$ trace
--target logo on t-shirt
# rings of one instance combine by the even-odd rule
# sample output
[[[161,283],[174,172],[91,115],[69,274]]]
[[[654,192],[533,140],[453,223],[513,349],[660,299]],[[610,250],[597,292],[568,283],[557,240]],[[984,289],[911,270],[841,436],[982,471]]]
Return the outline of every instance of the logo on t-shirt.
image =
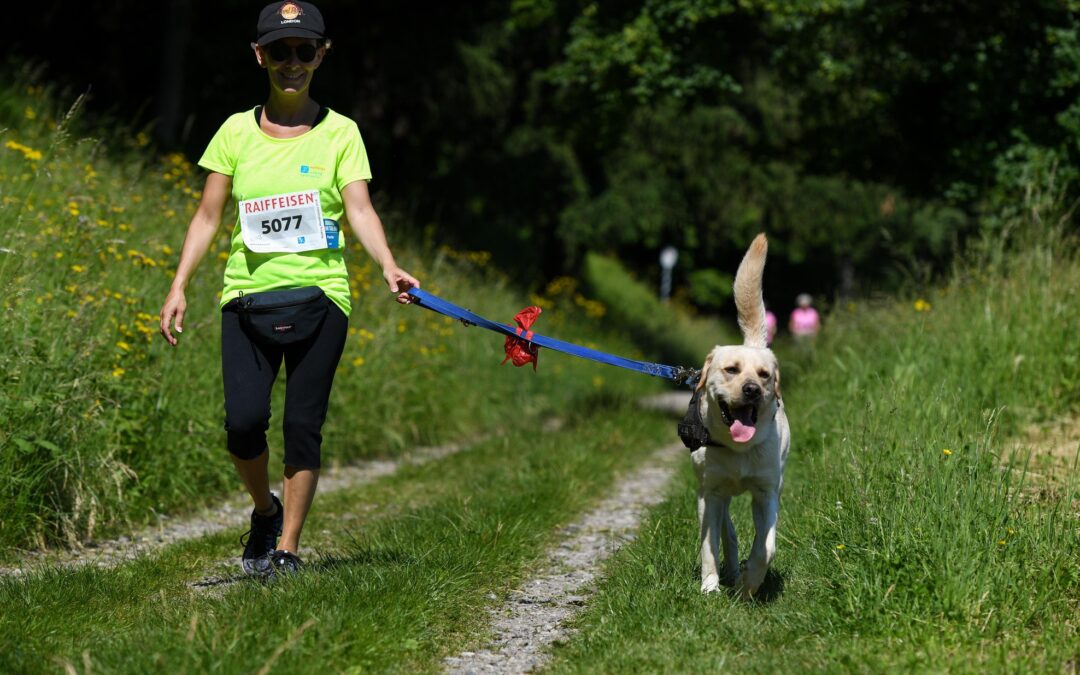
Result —
[[[321,166],[301,164],[299,168],[299,174],[307,176],[318,177],[324,175],[326,168]]]

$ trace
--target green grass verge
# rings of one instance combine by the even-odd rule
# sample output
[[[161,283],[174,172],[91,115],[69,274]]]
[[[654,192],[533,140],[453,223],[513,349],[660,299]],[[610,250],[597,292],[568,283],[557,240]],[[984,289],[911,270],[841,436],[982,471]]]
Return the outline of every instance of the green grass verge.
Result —
[[[317,503],[307,529],[318,534],[315,543],[323,553],[302,576],[267,585],[247,579],[224,587],[220,593],[192,590],[187,584],[207,573],[219,558],[237,555],[236,531],[170,547],[161,553],[111,570],[43,568],[22,579],[0,578],[0,601],[6,609],[0,617],[0,672],[48,672],[70,663],[83,667],[83,652],[97,672],[254,672],[274,659],[279,672],[360,672],[370,670],[436,670],[440,657],[481,640],[487,629],[485,609],[515,585],[544,552],[556,529],[594,502],[621,473],[671,439],[671,421],[646,415],[605,397],[583,407],[560,432],[544,433],[534,426],[481,443],[469,450],[427,465],[404,467],[398,474],[358,490],[330,495]]]
[[[1018,447],[1012,437],[1030,427],[1075,417],[1080,409],[1080,362],[1075,339],[1080,330],[1080,265],[1075,244],[1057,232],[1031,229],[1020,246],[1002,255],[1000,246],[983,246],[940,290],[906,301],[844,307],[831,317],[817,346],[785,349],[781,361],[793,442],[780,518],[778,553],[767,601],[748,605],[724,595],[700,596],[695,485],[687,469],[683,485],[652,516],[638,540],[615,558],[599,595],[579,622],[581,636],[559,651],[552,672],[881,671],[1069,671],[1080,659],[1080,496],[1075,447],[1063,461],[1047,461],[1044,449]],[[753,536],[746,496],[735,507],[744,557]],[[1025,465],[1040,465],[1039,475],[1024,473]]]

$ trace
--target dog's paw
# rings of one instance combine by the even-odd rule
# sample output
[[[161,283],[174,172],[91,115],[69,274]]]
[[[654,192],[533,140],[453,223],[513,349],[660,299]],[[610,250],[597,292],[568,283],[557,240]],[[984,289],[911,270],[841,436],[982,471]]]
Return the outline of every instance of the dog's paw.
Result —
[[[736,597],[742,600],[748,601],[752,600],[757,588],[749,585],[745,576],[746,575],[740,575],[736,580],[732,588],[732,591]]]
[[[744,600],[752,600],[762,584],[764,575],[744,568],[737,577],[733,586],[733,589],[737,596]]]
[[[705,594],[718,591],[720,586],[720,581],[718,575],[714,574],[710,574],[702,581],[701,588],[701,592]]]

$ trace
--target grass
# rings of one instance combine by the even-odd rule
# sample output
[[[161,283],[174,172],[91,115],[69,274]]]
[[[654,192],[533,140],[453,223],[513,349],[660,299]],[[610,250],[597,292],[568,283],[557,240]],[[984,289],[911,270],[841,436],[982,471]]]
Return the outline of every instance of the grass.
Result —
[[[577,621],[578,635],[555,651],[555,672],[854,671],[1068,671],[1080,663],[1080,493],[1076,448],[1051,456],[1015,440],[1075,418],[1080,408],[1080,261],[1068,211],[1052,195],[1033,190],[1025,219],[975,242],[943,285],[907,297],[839,306],[814,346],[778,344],[794,440],[779,528],[779,554],[760,603],[698,593],[695,486],[688,467],[632,543],[614,556],[598,592]],[[657,381],[545,352],[537,374],[496,368],[502,339],[461,329],[416,308],[395,309],[374,294],[379,279],[353,250],[356,309],[326,433],[331,461],[393,453],[400,448],[502,429],[471,449],[364,486],[320,498],[305,539],[320,551],[308,575],[269,586],[243,581],[204,591],[190,587],[237,553],[236,531],[189,541],[113,569],[41,567],[20,578],[0,577],[0,672],[89,671],[128,672],[437,670],[441,656],[485,643],[487,609],[530,572],[559,526],[571,520],[646,453],[673,438],[672,422],[641,414],[629,402]],[[182,349],[171,351],[153,338],[152,322],[197,192],[193,170],[181,157],[149,158],[135,133],[115,145],[74,139],[71,118],[52,110],[49,92],[26,84],[0,97],[0,210],[11,227],[0,254],[4,322],[0,322],[0,400],[1,542],[10,545],[52,544],[151,518],[152,511],[193,506],[237,489],[222,455],[215,308],[222,261],[211,255],[190,291],[191,318]],[[525,301],[481,254],[430,247],[398,251],[403,263],[432,290],[491,317],[509,318]],[[635,356],[621,336],[588,331],[600,315],[633,294],[620,287],[588,300],[562,279],[542,291],[542,332]],[[752,537],[745,497],[734,509],[744,552]],[[566,421],[557,433],[542,427],[550,415]]]
[[[240,487],[225,458],[217,304],[231,227],[224,227],[188,290],[189,309],[181,345],[172,350],[157,335],[157,313],[168,289],[188,222],[200,198],[201,174],[184,156],[153,154],[144,135],[120,130],[98,139],[79,126],[78,103],[66,110],[56,102],[60,97],[23,72],[19,82],[0,92],[0,216],[9,226],[0,245],[0,366],[4,386],[0,388],[0,469],[8,478],[0,487],[0,557],[10,557],[13,549],[69,545],[153,521],[157,513],[190,510]],[[597,392],[649,391],[659,385],[633,374],[551,353],[542,354],[538,373],[496,367],[502,359],[502,336],[463,327],[423,309],[395,305],[372,261],[353,242],[347,252],[354,309],[326,425],[325,461],[332,464],[394,454],[413,444],[432,444],[572,410]],[[529,299],[488,263],[489,255],[411,241],[399,218],[383,213],[400,264],[421,279],[425,288],[494,319],[509,320]],[[544,313],[536,327],[540,332],[639,359],[640,351],[614,328],[603,329],[604,306],[562,281],[543,290]],[[279,420],[284,388],[276,388],[273,420]],[[280,435],[270,434],[271,451],[279,457]]]
[[[809,350],[781,347],[787,407],[794,437],[780,518],[778,555],[764,601],[748,605],[723,595],[698,594],[695,484],[690,472],[642,529],[642,537],[616,557],[596,600],[579,620],[580,636],[558,652],[552,672],[775,672],[779,663],[788,671],[845,672],[917,671],[950,672],[1067,672],[1080,662],[1080,486],[1076,471],[1079,448],[1072,448],[1070,465],[1051,475],[1028,476],[1025,466],[1039,460],[1039,448],[1017,446],[1012,437],[1032,425],[1049,427],[1080,412],[1080,363],[1074,340],[1080,329],[1080,263],[1075,242],[1053,223],[1033,219],[1011,251],[990,237],[961,261],[949,283],[921,297],[841,308],[829,320],[819,343]],[[753,537],[746,497],[735,503],[744,556]]]
[[[596,401],[568,419],[562,431],[541,433],[537,427],[525,428],[430,464],[403,468],[399,473],[368,486],[321,500],[307,528],[316,535],[312,541],[322,555],[309,559],[312,569],[301,577],[269,585],[243,579],[219,592],[194,590],[189,583],[214,570],[219,559],[237,556],[236,531],[186,542],[112,570],[44,567],[22,579],[0,578],[0,601],[6,609],[0,620],[0,672],[43,672],[65,663],[81,664],[85,651],[95,670],[110,672],[253,672],[272,660],[279,644],[285,647],[275,664],[283,672],[428,670],[454,648],[483,639],[486,629],[484,609],[514,586],[543,553],[556,528],[587,507],[615,478],[670,439],[670,422],[629,410],[601,417],[612,401]]]

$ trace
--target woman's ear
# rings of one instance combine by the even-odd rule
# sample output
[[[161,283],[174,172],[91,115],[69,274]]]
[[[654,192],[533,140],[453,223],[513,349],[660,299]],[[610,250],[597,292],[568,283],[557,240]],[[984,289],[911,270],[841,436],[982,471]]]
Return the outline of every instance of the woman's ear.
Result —
[[[265,56],[260,48],[256,42],[252,42],[249,46],[253,49],[258,65],[264,69],[266,67],[265,60]]]

